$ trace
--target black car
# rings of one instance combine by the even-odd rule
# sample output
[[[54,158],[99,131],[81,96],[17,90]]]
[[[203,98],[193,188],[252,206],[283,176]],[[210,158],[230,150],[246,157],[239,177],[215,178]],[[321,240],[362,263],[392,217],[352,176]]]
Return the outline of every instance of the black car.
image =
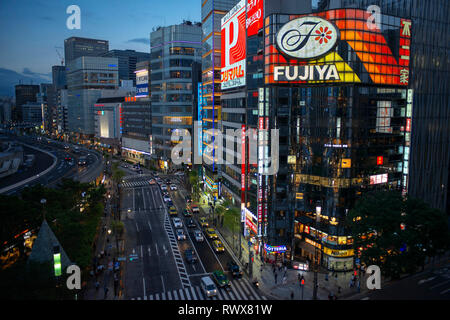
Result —
[[[169,184],[171,184],[171,180],[170,179],[166,179],[166,183]]]
[[[189,219],[187,219],[186,223],[187,227],[192,228],[196,227],[196,225],[193,219],[191,218]]]
[[[241,278],[243,273],[242,272],[237,264],[232,261],[229,261],[227,264],[227,268],[230,273],[232,273],[233,277],[236,278]]]
[[[186,249],[184,253],[185,253],[185,258],[188,263],[193,263],[197,261],[197,258],[195,254],[194,250],[190,249]]]

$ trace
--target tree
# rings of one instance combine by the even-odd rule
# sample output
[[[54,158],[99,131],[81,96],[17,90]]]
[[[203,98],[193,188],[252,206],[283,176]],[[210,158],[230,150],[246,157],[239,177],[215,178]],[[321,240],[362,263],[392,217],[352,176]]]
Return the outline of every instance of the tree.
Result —
[[[408,197],[404,199],[398,191],[382,191],[367,194],[357,202],[354,208],[349,212],[346,222],[351,231],[354,242],[355,253],[360,257],[362,263],[366,265],[379,265],[384,275],[393,278],[398,278],[402,273],[414,273],[419,266],[423,266],[426,257],[431,257],[448,249],[450,238],[445,214],[436,209],[432,209],[422,201]]]
[[[197,172],[193,171],[192,170],[189,174],[189,182],[192,188],[192,192],[193,198],[195,201],[198,201],[200,196],[200,193],[199,180]]]

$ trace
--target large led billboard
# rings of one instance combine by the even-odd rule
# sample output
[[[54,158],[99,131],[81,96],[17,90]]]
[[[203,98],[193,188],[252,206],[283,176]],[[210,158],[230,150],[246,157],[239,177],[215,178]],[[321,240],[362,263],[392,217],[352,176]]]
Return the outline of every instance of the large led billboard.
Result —
[[[378,21],[372,24],[371,13],[358,9],[336,9],[309,15],[272,15],[266,18],[265,35],[265,84],[318,83],[357,83],[408,86],[409,81],[409,67],[411,32],[411,21],[381,14]]]
[[[245,29],[246,21],[246,0],[241,0],[238,4],[223,17],[221,21],[221,89],[228,89],[246,85],[246,33]]]
[[[247,0],[247,16],[246,21],[247,37],[257,34],[261,28],[263,28],[264,19],[263,14],[263,0]]]
[[[135,72],[136,74],[136,97],[145,97],[149,95],[149,87],[148,70],[142,69],[144,70],[139,70]]]

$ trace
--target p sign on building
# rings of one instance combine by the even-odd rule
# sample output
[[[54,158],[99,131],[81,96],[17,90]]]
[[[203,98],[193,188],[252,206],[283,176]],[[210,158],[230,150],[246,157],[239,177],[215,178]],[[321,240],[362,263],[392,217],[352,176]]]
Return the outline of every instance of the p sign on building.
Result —
[[[241,0],[238,4],[223,17],[221,21],[221,89],[228,89],[246,85],[246,34],[245,30],[246,22],[246,0]]]

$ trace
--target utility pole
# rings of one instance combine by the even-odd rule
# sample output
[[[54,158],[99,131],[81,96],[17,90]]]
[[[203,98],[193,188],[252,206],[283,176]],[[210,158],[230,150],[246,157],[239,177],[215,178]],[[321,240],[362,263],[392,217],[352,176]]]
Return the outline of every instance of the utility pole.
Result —
[[[313,247],[315,247],[314,266],[314,275],[313,300],[317,300],[318,280],[319,259],[318,251],[319,249],[317,245],[317,244]],[[316,207],[316,215],[315,224],[316,234],[317,236],[318,229],[318,225],[320,220],[321,208],[320,204],[318,203]]]

